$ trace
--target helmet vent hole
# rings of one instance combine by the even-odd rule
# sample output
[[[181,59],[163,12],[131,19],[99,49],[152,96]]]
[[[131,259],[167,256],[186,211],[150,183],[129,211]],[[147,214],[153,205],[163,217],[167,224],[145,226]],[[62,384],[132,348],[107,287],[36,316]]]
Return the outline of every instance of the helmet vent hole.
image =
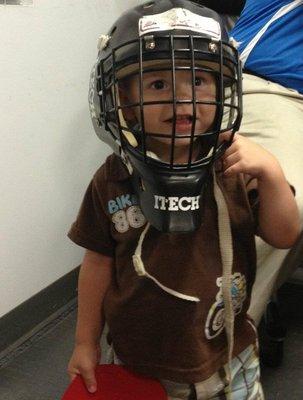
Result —
[[[114,26],[111,31],[110,34],[110,36],[112,36],[116,30],[117,28],[117,26]]]
[[[146,190],[144,184],[144,183],[141,177],[139,179],[139,185],[141,190],[144,191]]]
[[[143,5],[143,9],[147,9],[152,7],[152,5],[153,7],[155,3],[156,2],[153,1],[149,2]]]

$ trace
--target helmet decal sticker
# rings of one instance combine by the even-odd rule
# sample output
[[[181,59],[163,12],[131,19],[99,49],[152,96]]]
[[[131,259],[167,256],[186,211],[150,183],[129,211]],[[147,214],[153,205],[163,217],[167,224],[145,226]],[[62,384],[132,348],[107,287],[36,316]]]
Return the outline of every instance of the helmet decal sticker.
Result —
[[[221,37],[221,31],[219,23],[213,19],[195,14],[190,11],[183,8],[175,8],[159,14],[144,16],[139,20],[139,35],[141,36],[153,32],[167,30],[173,30],[178,29],[195,31],[209,36],[215,40],[219,40]]]
[[[155,203],[154,202],[154,207],[155,209],[172,211],[181,211],[198,210],[200,207],[199,201],[201,196],[200,195],[191,197],[184,196],[182,197],[167,197],[158,195],[154,195]]]

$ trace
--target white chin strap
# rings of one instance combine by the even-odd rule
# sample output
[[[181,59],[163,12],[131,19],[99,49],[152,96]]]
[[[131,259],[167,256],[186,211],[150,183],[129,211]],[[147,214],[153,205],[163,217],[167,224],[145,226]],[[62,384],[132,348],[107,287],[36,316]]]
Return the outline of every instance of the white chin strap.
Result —
[[[228,358],[227,371],[226,371],[229,384],[231,383],[231,366],[234,344],[234,320],[235,316],[233,307],[232,296],[232,278],[233,256],[233,248],[231,228],[230,219],[226,201],[225,200],[223,193],[217,182],[215,172],[213,173],[214,181],[214,194],[217,205],[218,213],[218,220],[219,242],[222,264],[222,294],[224,303],[225,315],[225,330],[227,338],[228,348]]]
[[[112,97],[117,99],[116,100],[118,108],[118,115],[121,127],[122,127],[122,132],[124,136],[130,145],[135,148],[138,146],[138,142],[133,133],[123,129],[123,127],[127,127],[128,125],[125,119],[121,107],[120,109],[121,103],[119,93],[119,88],[117,83],[115,86],[116,93],[119,95],[115,96],[114,89],[113,87],[112,90]]]

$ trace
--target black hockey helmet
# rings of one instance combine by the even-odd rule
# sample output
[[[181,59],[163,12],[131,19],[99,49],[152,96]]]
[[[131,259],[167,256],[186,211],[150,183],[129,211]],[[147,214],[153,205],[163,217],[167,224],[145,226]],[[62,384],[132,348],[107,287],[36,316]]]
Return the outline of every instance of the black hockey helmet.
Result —
[[[217,13],[205,7],[187,0],[155,0],[135,7],[125,12],[115,23],[107,35],[102,35],[99,40],[99,53],[91,75],[89,98],[90,109],[94,128],[100,139],[109,144],[116,153],[124,160],[130,171],[134,189],[137,195],[143,213],[151,225],[164,232],[186,232],[196,230],[201,224],[201,206],[203,202],[203,192],[214,161],[220,157],[232,139],[234,132],[239,129],[242,111],[241,92],[241,74],[237,51],[229,42],[222,20]],[[152,106],[169,106],[171,110],[169,158],[161,159],[148,148],[149,139],[169,138],[166,133],[146,130],[145,122]],[[171,82],[171,96],[164,100],[147,101],[144,97],[144,80],[148,73],[169,71]],[[213,99],[199,99],[196,95],[195,86],[196,78],[201,71],[212,75],[215,82],[215,95]],[[206,129],[200,130],[196,128],[198,107],[208,105],[214,106],[215,113],[213,121]],[[124,102],[120,96],[121,88],[127,80],[136,75],[138,90],[138,99],[134,102]],[[176,91],[179,71],[189,71],[193,88],[187,98],[179,98]],[[184,105],[192,110],[188,116],[190,127],[188,132],[178,132],[178,108]],[[175,154],[178,142],[185,139],[188,141],[185,161],[179,162]],[[227,131],[231,132],[229,143],[220,143],[219,134]],[[136,110],[137,117],[136,121],[129,121],[126,116],[129,109]],[[200,148],[199,154],[194,154],[194,148],[198,139]]]

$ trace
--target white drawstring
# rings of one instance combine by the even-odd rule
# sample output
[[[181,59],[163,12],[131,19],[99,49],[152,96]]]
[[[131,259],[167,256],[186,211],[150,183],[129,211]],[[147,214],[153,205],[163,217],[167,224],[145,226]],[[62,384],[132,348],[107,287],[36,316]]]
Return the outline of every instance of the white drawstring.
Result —
[[[144,276],[150,279],[158,285],[161,289],[170,294],[176,297],[181,299],[195,302],[199,302],[200,300],[198,297],[190,296],[176,291],[166,286],[161,283],[154,277],[148,273],[145,269],[145,267],[141,257],[142,253],[142,245],[147,232],[151,224],[147,223],[146,227],[141,233],[135,253],[132,258],[134,267],[136,271],[139,276]]]
[[[221,189],[218,185],[214,171],[214,194],[218,210],[218,221],[219,241],[222,263],[222,267],[223,271],[222,276],[222,291],[225,313],[225,329],[227,338],[228,348],[227,377],[230,385],[231,382],[231,364],[234,345],[234,312],[232,300],[232,295],[231,291],[232,287],[232,277],[233,255],[233,248],[230,218],[226,202]]]

